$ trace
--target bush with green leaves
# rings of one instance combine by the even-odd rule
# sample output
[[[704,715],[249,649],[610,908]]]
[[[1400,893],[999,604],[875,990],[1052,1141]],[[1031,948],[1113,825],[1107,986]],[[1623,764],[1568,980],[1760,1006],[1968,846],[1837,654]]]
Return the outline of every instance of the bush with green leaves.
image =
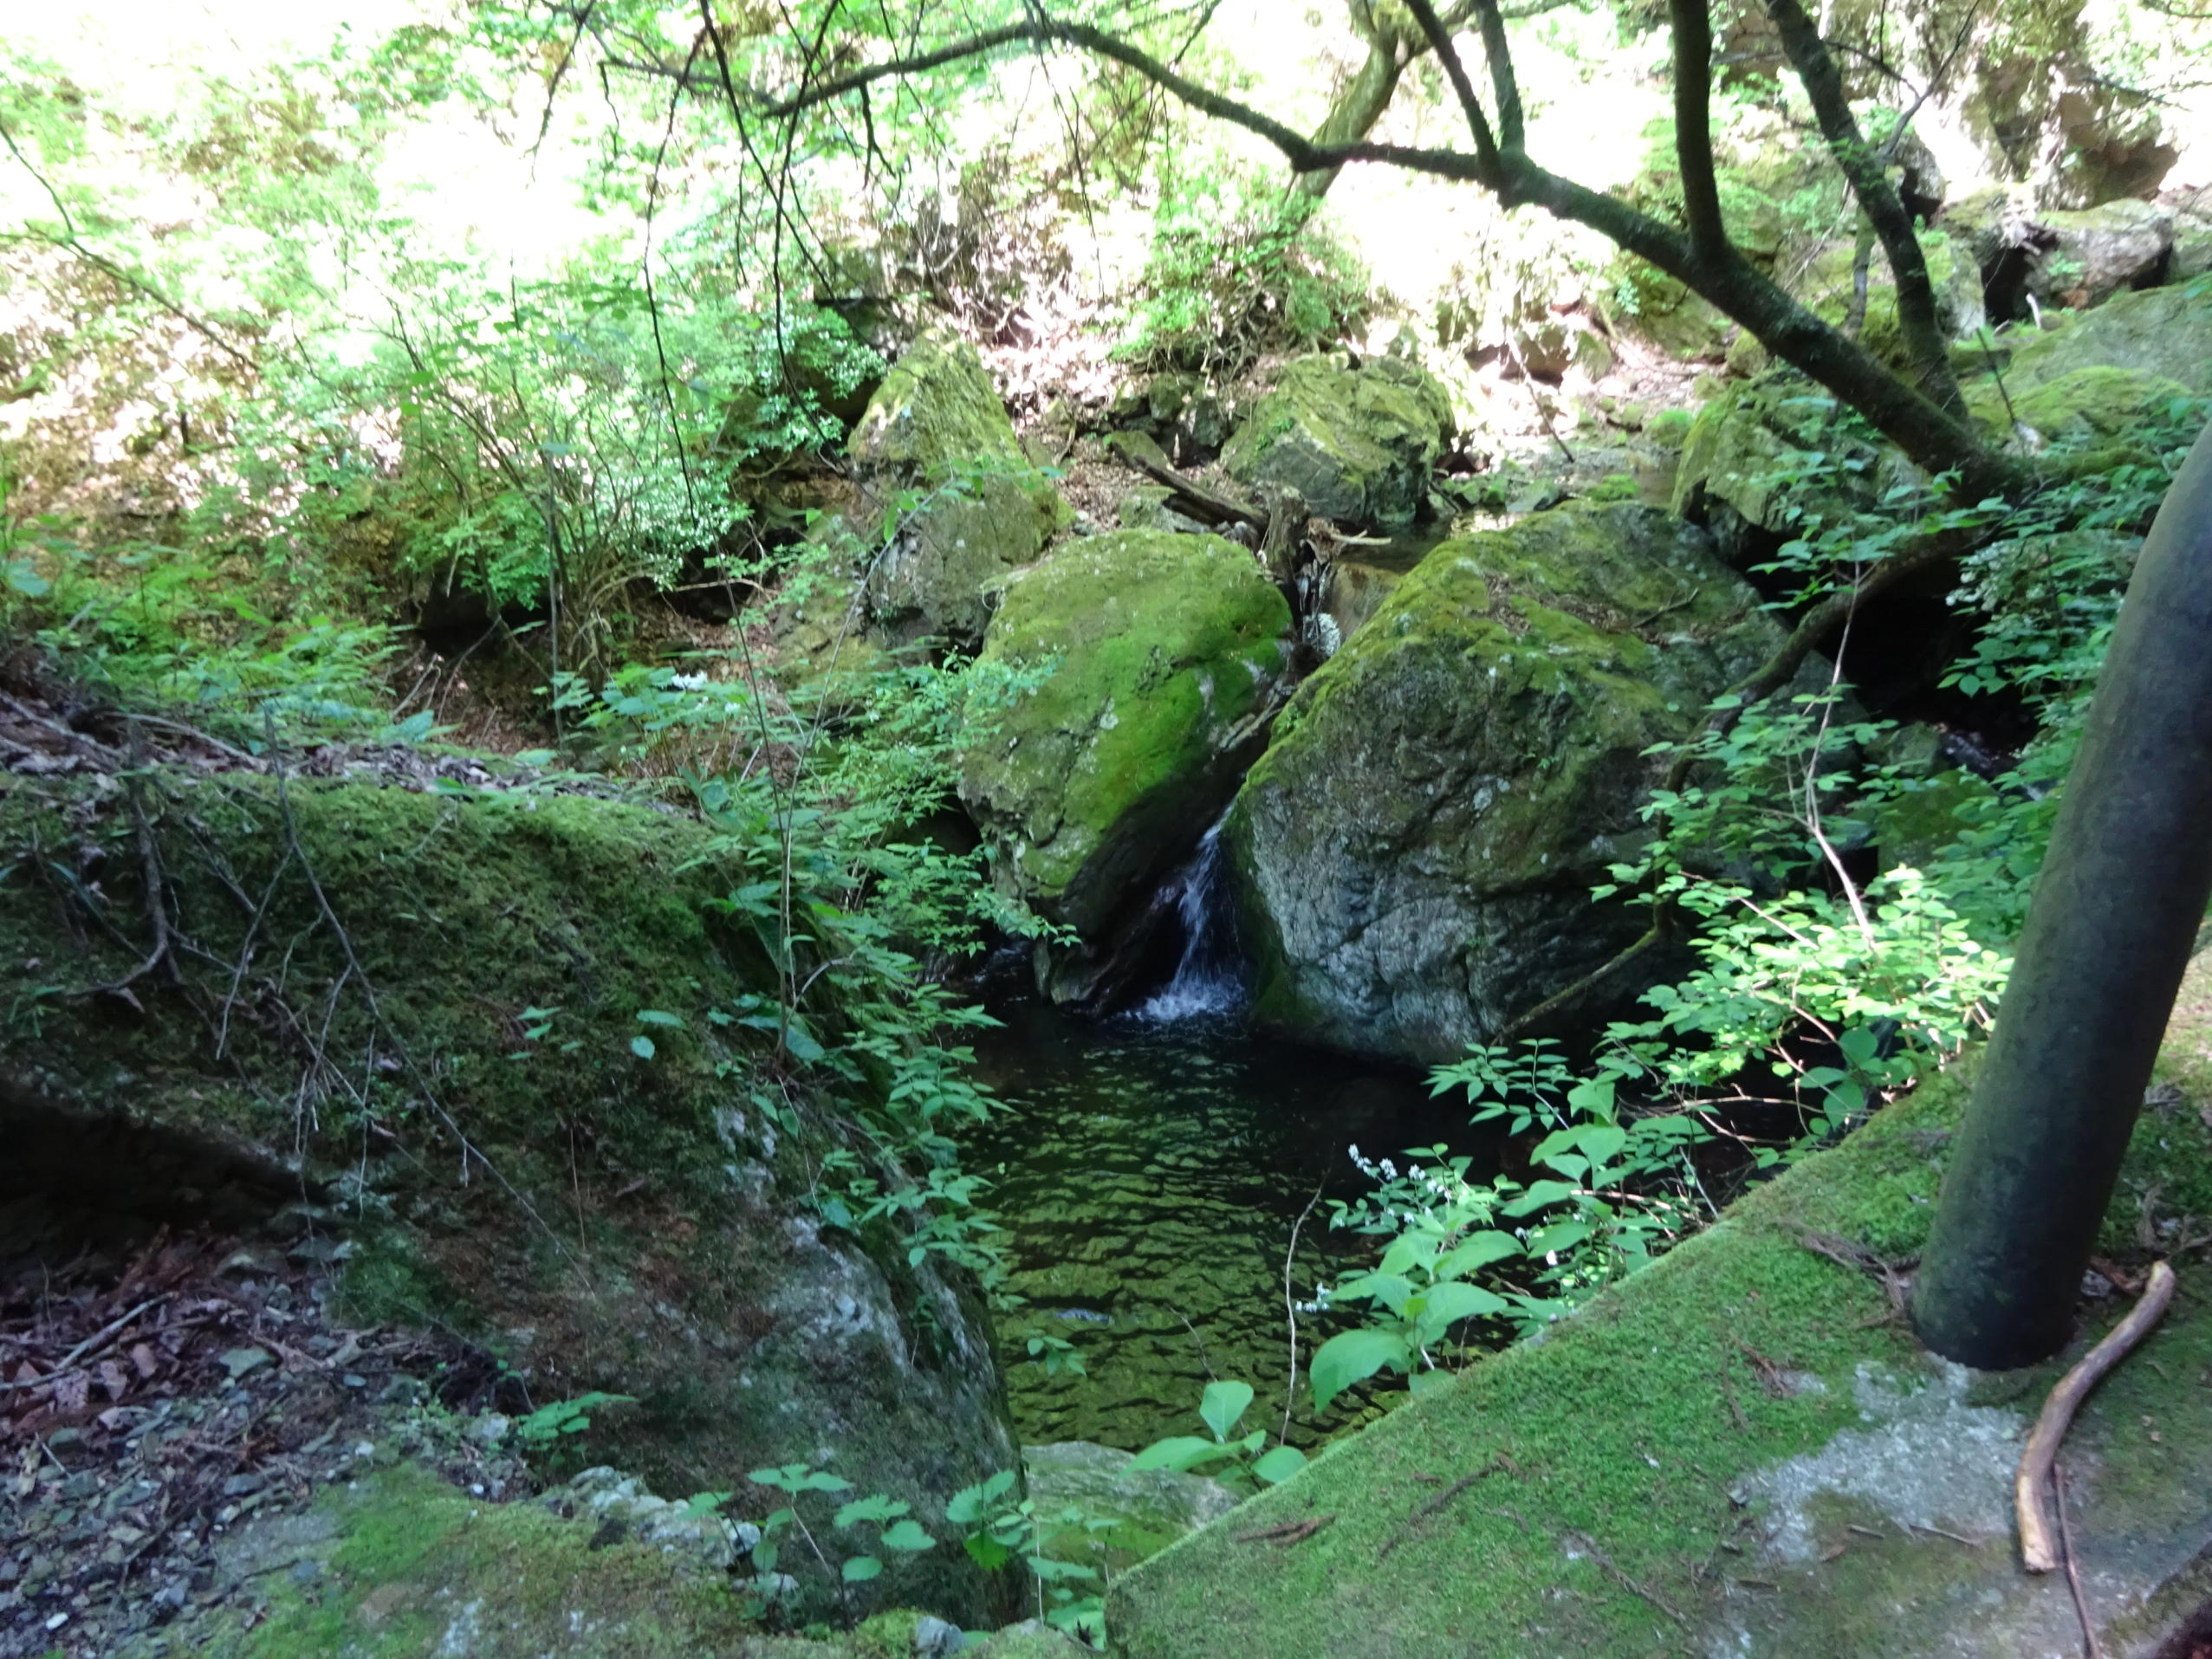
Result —
[[[812,1526],[802,1512],[853,1490],[852,1482],[801,1462],[751,1471],[749,1483],[784,1494],[788,1500],[757,1522],[747,1557],[752,1572],[744,1586],[754,1617],[777,1617],[801,1591],[801,1579],[792,1569],[808,1562],[842,1598],[846,1585],[866,1582],[882,1575],[887,1558],[927,1552],[937,1542],[912,1516],[909,1504],[879,1493],[841,1501],[825,1523],[818,1512]],[[806,1547],[803,1557],[789,1546],[795,1538]]]
[[[1311,200],[1271,185],[1249,185],[1233,174],[1217,173],[1190,180],[1172,176],[1163,185],[1149,258],[1124,313],[1116,355],[1145,366],[1193,370],[1211,376],[1233,376],[1266,352],[1311,350],[1341,338],[1365,320],[1368,301],[1365,275],[1315,221]]]
[[[1104,1645],[1103,1600],[1098,1591],[1085,1588],[1097,1583],[1100,1575],[1094,1567],[1054,1559],[1046,1549],[1049,1535],[1073,1528],[1096,1533],[1114,1524],[1088,1516],[1072,1505],[1053,1513],[1042,1510],[1033,1499],[1015,1496],[1016,1475],[1009,1469],[957,1492],[947,1505],[947,1520],[965,1528],[962,1545],[973,1560],[994,1573],[1016,1563],[1028,1570],[1036,1598],[1037,1617],[1095,1647]]]

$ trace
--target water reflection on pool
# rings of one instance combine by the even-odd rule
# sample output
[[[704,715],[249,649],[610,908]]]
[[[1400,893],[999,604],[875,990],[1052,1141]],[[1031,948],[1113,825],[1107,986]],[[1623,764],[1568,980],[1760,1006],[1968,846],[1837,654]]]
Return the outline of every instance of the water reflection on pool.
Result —
[[[1322,1199],[1302,1229],[1294,1283],[1302,1302],[1359,1247],[1327,1227],[1327,1198],[1354,1196],[1365,1183],[1346,1154],[1353,1144],[1372,1157],[1443,1142],[1463,1152],[1478,1145],[1457,1100],[1433,1101],[1421,1074],[1249,1034],[1232,1015],[1160,1022],[1082,1020],[1030,1002],[997,1008],[1005,1026],[978,1042],[980,1074],[1008,1100],[1005,1114],[968,1142],[966,1166],[989,1176],[1014,1268],[1011,1286],[1029,1305],[1000,1318],[1002,1347],[1019,1433],[1028,1443],[1083,1438],[1136,1449],[1168,1433],[1202,1433],[1194,1408],[1209,1377],[1243,1379],[1258,1393],[1247,1428],[1281,1423],[1288,1358],[1283,1267],[1294,1222],[1320,1187]],[[1024,1351],[1033,1332],[1073,1342],[1088,1374],[1049,1376]],[[1301,1386],[1291,1439],[1309,1446],[1365,1409],[1353,1400],[1319,1422]],[[1301,1346],[1311,1353],[1314,1321],[1301,1319]]]

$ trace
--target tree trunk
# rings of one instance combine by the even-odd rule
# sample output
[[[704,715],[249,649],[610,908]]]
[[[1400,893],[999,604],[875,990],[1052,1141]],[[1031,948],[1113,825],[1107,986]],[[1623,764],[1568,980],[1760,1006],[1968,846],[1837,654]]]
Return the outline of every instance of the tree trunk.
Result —
[[[1332,146],[1365,140],[1381,119],[1395,95],[1409,56],[1408,48],[1396,29],[1381,26],[1360,30],[1369,48],[1366,57],[1351,81],[1341,89],[1312,140],[1316,146]],[[1341,165],[1296,175],[1291,188],[1294,193],[1314,204],[1322,198],[1343,171]]]
[[[2131,580],[1975,1092],[1953,1147],[1913,1305],[1922,1339],[1938,1353],[1985,1370],[2022,1366],[2057,1352],[2068,1338],[2082,1274],[2114,1189],[2144,1093],[2212,885],[2212,429],[2207,429],[2167,496]]]

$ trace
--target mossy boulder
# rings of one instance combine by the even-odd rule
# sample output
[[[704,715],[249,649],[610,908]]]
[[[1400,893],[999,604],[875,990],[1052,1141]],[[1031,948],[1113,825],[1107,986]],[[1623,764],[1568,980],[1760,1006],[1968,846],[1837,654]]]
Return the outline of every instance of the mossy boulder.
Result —
[[[636,1397],[636,1407],[598,1415],[581,1450],[639,1472],[663,1496],[736,1488],[745,1513],[766,1508],[745,1472],[770,1463],[822,1462],[936,1519],[957,1489],[1015,1464],[1015,1450],[978,1287],[885,1226],[834,1226],[814,1201],[821,1158],[840,1146],[877,1158],[850,1101],[734,1015],[776,988],[769,959],[721,902],[762,872],[725,855],[706,826],[680,813],[524,787],[441,795],[371,783],[155,771],[126,789],[100,777],[24,781],[0,800],[0,868],[59,857],[103,881],[95,913],[66,885],[0,882],[0,958],[36,974],[11,1006],[0,1074],[0,1201],[246,1227],[252,1197],[302,1204],[360,1319],[436,1327],[506,1362],[540,1402],[600,1390]],[[878,1592],[975,1623],[994,1613],[992,1582],[954,1551],[899,1562]],[[149,857],[179,956],[175,984],[156,970],[115,992],[146,952]],[[825,1047],[845,1040],[836,1009],[807,1010]]]
[[[1788,370],[1774,370],[1741,385],[1724,387],[1701,406],[1684,438],[1672,489],[1671,510],[1711,529],[1730,562],[1743,565],[1762,556],[1786,535],[1794,534],[1805,515],[1845,515],[1873,506],[1884,489],[1909,475],[1908,464],[1896,452],[1864,437],[1845,421],[1845,412],[1833,395]],[[1806,457],[1816,452],[1826,458],[1816,464]]]
[[[1070,1441],[1023,1448],[1029,1496],[1047,1529],[1045,1553],[1050,1558],[1093,1566],[1108,1581],[1193,1529],[1224,1515],[1239,1501],[1236,1495],[1214,1479],[1170,1469],[1135,1469],[1131,1452],[1089,1442]],[[1075,1521],[1064,1519],[1071,1510],[1080,1514]]]
[[[1665,764],[1645,751],[1688,733],[1710,697],[1757,666],[1780,642],[1780,630],[1701,533],[1651,508],[1625,505],[1567,507],[1441,546],[1404,578],[1372,619],[1300,689],[1278,723],[1275,742],[1241,787],[1224,831],[1259,968],[1256,1012],[1265,1022],[1302,1036],[1428,1062],[1450,1058],[1598,965],[1644,924],[1629,906],[1594,904],[1589,890],[1642,836],[1638,811]]]
[[[1056,489],[1027,457],[976,349],[947,332],[925,334],[893,365],[861,418],[847,445],[854,476],[870,497],[870,528],[888,507],[904,506],[888,542],[860,561],[872,619],[892,639],[935,637],[970,646],[982,637],[996,589],[1011,572],[1032,561],[1070,515]]]
[[[2026,427],[2048,439],[2124,440],[2161,420],[2170,405],[2191,395],[2188,387],[2172,378],[2142,369],[2098,366],[2079,368],[2006,396],[1992,380],[1975,384],[1969,394],[1969,408],[1979,419],[2002,431],[2009,423]]]
[[[1722,1221],[1544,1333],[1479,1362],[1327,1449],[1297,1474],[1117,1579],[1107,1593],[1108,1626],[1120,1659],[1395,1659],[1406,1655],[1738,1655],[1748,1659],[1998,1659],[2080,1651],[2081,1629],[2062,1576],[2023,1574],[2011,1540],[2011,1482],[2029,1422],[2055,1380],[2125,1308],[2118,1296],[2085,1303],[2080,1334],[2062,1357],[2021,1373],[1975,1375],[1926,1355],[1873,1277],[1807,1247],[1826,1234],[1901,1264],[1922,1249],[1969,1079],[1955,1069],[1732,1206]],[[2092,1393],[2066,1440],[2073,1547],[2109,1654],[2157,1655],[2212,1591],[2212,1397],[2200,1384],[2212,1358],[2212,1306],[2183,1286],[2157,1332]],[[2136,1267],[2203,1230],[2212,1208],[2212,962],[2200,956],[2183,987],[2153,1092],[2099,1239],[2099,1253]],[[1268,1549],[1249,1540],[1302,1525],[1299,1541]]]
[[[1009,891],[1094,948],[1107,938],[1132,895],[1156,880],[1221,809],[1263,736],[1288,668],[1289,607],[1245,550],[1217,536],[1125,530],[1070,541],[1009,584],[986,638],[981,662],[1030,682],[962,758],[961,796],[999,852],[998,877]],[[1061,988],[1078,995],[1081,975],[1073,969]]]
[[[470,1497],[418,1465],[399,1464],[329,1491],[309,1510],[240,1526],[223,1549],[225,1578],[259,1588],[246,1610],[191,1615],[159,1639],[141,1638],[117,1659],[151,1659],[163,1652],[194,1651],[216,1659],[430,1659],[454,1654],[474,1659],[934,1659],[954,1651],[993,1659],[1082,1651],[1065,1639],[1020,1627],[961,1643],[957,1627],[909,1610],[879,1614],[843,1634],[811,1637],[772,1634],[749,1614],[739,1581],[594,1513],[566,1517],[557,1492],[546,1501],[489,1502]],[[852,1536],[827,1533],[833,1551]]]
[[[1286,366],[1273,388],[1259,399],[1223,451],[1222,463],[1231,476],[1249,486],[1272,485],[1295,489],[1314,515],[1345,523],[1402,528],[1419,515],[1426,501],[1430,476],[1456,428],[1450,398],[1439,383],[1418,366],[1398,357],[1378,356],[1351,368],[1337,355],[1314,355]]]
[[[2196,396],[2212,395],[2212,278],[2200,278],[2187,283],[2119,294],[2091,311],[2054,321],[2054,326],[2040,330],[2023,328],[2006,332],[2010,358],[2004,373],[2006,386],[2014,399],[2083,368],[2130,369],[2170,379]]]

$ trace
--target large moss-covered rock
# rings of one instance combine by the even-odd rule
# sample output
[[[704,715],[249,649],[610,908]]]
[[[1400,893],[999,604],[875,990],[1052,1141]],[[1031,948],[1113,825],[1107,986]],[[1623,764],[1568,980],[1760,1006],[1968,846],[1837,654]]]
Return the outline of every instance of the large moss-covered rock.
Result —
[[[877,1157],[847,1104],[730,1015],[776,985],[762,949],[717,905],[759,872],[725,861],[705,826],[671,813],[522,787],[442,796],[371,783],[156,773],[126,794],[103,778],[24,780],[0,801],[0,868],[58,854],[102,882],[104,930],[62,889],[0,882],[0,961],[36,963],[44,992],[16,999],[0,1046],[0,1200],[243,1227],[262,1204],[305,1198],[322,1254],[344,1262],[341,1290],[360,1319],[436,1326],[504,1359],[541,1402],[600,1390],[637,1397],[637,1407],[595,1418],[589,1450],[642,1474],[663,1496],[736,1488],[753,1514],[770,1495],[743,1478],[763,1465],[809,1461],[939,1518],[955,1490],[1015,1463],[1015,1448],[976,1286],[886,1227],[834,1226],[817,1204],[821,1158],[840,1144]],[[975,1623],[994,1612],[992,1581],[952,1550],[897,1563],[879,1592]],[[172,986],[156,971],[110,995],[144,954],[148,852],[173,936],[191,942]],[[753,1087],[774,1068],[807,1105],[771,1118]],[[836,1009],[814,1010],[821,1040],[840,1042]]]
[[[1288,606],[1246,551],[1216,536],[1127,530],[1070,541],[1009,585],[987,637],[982,661],[1035,680],[963,758],[960,794],[1000,852],[999,878],[1040,912],[1094,943],[1105,938],[1130,897],[1188,846],[1225,801],[1263,732],[1288,666]]]
[[[1845,423],[1843,411],[1833,395],[1787,370],[1774,370],[1746,383],[1723,388],[1700,408],[1684,439],[1673,486],[1672,511],[1709,528],[1730,562],[1740,565],[1765,554],[1781,537],[1797,533],[1806,515],[1845,515],[1871,508],[1886,489],[1915,476],[1901,455],[1867,439]],[[1805,458],[1816,451],[1826,458],[1816,464]]]
[[[1975,385],[1968,396],[1970,409],[1977,418],[2001,429],[2011,424],[2024,426],[2047,439],[2124,440],[2159,419],[2174,401],[2189,397],[2189,389],[2176,379],[2141,369],[2098,366],[2073,369],[2053,379],[2014,392],[1988,379]]]
[[[1275,386],[1260,399],[1223,452],[1223,463],[1232,476],[1249,486],[1274,485],[1295,489],[1316,515],[1346,523],[1398,528],[1412,522],[1425,503],[1429,477],[1455,428],[1450,399],[1439,383],[1416,365],[1397,357],[1375,357],[1352,369],[1337,357],[1316,354],[1287,365]]]
[[[871,496],[872,519],[904,491],[912,498],[888,545],[864,561],[864,578],[873,619],[891,637],[905,639],[928,635],[971,645],[983,633],[996,588],[1012,571],[1034,561],[1067,513],[1055,489],[1028,460],[974,347],[946,333],[924,335],[892,366],[854,430],[848,448],[855,478]]]
[[[1301,689],[1279,722],[1275,743],[1240,789],[1225,831],[1259,962],[1258,1015],[1300,1035],[1428,1062],[1450,1057],[1596,966],[1642,925],[1628,907],[1593,904],[1589,889],[1639,836],[1638,809],[1664,763],[1644,753],[1654,743],[1686,734],[1710,697],[1759,664],[1780,640],[1780,630],[1697,531],[1640,505],[1562,509],[1440,547],[1404,579],[1377,615]]]
[[[2212,395],[2212,278],[2201,278],[2184,284],[2121,294],[2090,311],[2060,320],[2040,331],[2021,327],[2003,336],[2010,352],[2003,376],[2014,399],[2083,367],[2130,369],[2172,379],[2198,396]]]
[[[2064,1357],[2021,1373],[1978,1375],[1930,1358],[1891,1308],[1878,1280],[1807,1248],[1809,1237],[1839,1237],[1894,1263],[1920,1252],[1967,1091],[1955,1071],[1879,1112],[1863,1130],[1739,1199],[1722,1220],[1545,1333],[1476,1363],[1327,1450],[1295,1475],[1117,1580],[1108,1590],[1108,1626],[1121,1659],[1384,1659],[1435,1655],[1740,1656],[1743,1659],[2008,1659],[2082,1651],[2081,1628],[2062,1576],[2023,1574],[2012,1541],[2011,1485],[2027,1427],[2056,1377],[2118,1317],[2124,1298],[2085,1301],[2080,1334]],[[2212,1399],[2200,1382],[2212,1358],[2212,1311],[2184,1286],[2158,1331],[2092,1395],[2066,1440],[2072,1547],[2107,1654],[2188,1653],[2166,1643],[2205,1603],[2212,1523]],[[2100,1252],[2137,1267],[2212,1218],[2212,962],[2201,957],[2185,982],[2152,1093],[2099,1239]],[[1303,1525],[1295,1546],[1262,1548],[1250,1540]]]

